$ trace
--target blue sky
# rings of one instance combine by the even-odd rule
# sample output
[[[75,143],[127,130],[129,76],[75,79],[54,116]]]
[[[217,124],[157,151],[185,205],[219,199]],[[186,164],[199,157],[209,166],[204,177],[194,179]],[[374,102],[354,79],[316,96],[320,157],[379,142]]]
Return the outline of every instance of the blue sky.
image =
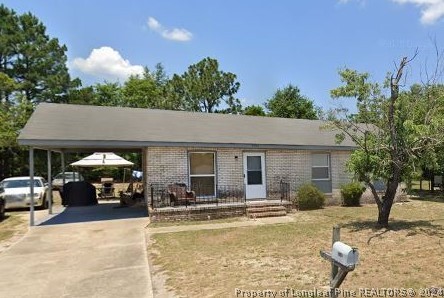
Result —
[[[188,66],[208,56],[218,59],[221,70],[235,72],[241,85],[238,95],[242,100],[244,105],[264,103],[277,89],[291,83],[299,87],[302,93],[315,101],[316,105],[326,108],[333,106],[328,92],[341,84],[337,72],[341,68],[346,67],[369,72],[373,79],[381,81],[401,57],[412,55],[417,47],[420,53],[409,70],[409,83],[420,79],[420,67],[434,58],[434,48],[430,39],[436,37],[439,46],[444,49],[444,0],[293,0],[242,0],[206,1],[202,0],[152,1],[138,1],[89,0],[63,1],[54,0],[10,1],[1,2],[19,13],[30,11],[44,23],[50,36],[56,37],[68,47],[69,66],[72,76],[81,78],[85,85],[103,81],[124,80],[127,75],[140,72],[142,66],[153,68],[156,63],[161,62],[169,74],[184,72]]]

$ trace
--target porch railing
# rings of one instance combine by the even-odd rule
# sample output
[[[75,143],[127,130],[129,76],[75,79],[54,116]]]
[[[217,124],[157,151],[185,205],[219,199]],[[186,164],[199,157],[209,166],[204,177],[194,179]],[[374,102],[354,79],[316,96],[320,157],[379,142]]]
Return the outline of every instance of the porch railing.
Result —
[[[281,180],[279,184],[280,192],[280,198],[281,202],[284,201],[290,201],[290,193],[291,195],[290,188],[290,183],[286,182]]]
[[[267,186],[267,199],[272,200],[289,201],[290,201],[291,197],[291,187],[290,183],[285,181],[286,180],[280,180],[273,182],[269,182]]]
[[[214,204],[216,205],[223,204],[246,203],[245,186],[225,185],[222,186],[218,185],[217,186],[211,185],[197,184],[192,186],[189,190],[194,191],[196,200],[183,200],[182,205],[186,207],[190,205]],[[173,206],[168,190],[168,185],[162,184],[151,184],[150,189],[150,204],[152,208],[160,208]],[[290,201],[291,197],[291,190],[290,183],[282,180],[277,183],[269,184],[267,187],[267,199],[285,201]]]
[[[244,189],[237,186],[230,185],[218,186],[215,187],[211,185],[194,185],[188,190],[194,191],[196,199],[195,202],[191,200],[183,200],[183,206],[187,207],[190,205],[215,204],[215,205],[224,204],[245,203]],[[158,184],[151,184],[150,189],[150,204],[152,208],[160,208],[174,206],[168,191],[168,185]]]

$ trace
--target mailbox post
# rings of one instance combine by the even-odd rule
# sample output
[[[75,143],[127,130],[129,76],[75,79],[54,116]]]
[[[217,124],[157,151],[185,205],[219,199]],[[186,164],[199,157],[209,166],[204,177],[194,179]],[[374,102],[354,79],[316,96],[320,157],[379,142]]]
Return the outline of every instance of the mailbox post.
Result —
[[[357,249],[351,247],[344,243],[339,241],[339,237],[340,233],[339,227],[333,227],[333,237],[332,252],[320,251],[320,255],[325,259],[330,261],[332,264],[330,284],[331,292],[331,297],[336,298],[338,293],[336,291],[342,283],[346,277],[349,272],[354,270],[357,263],[359,259],[359,254]]]

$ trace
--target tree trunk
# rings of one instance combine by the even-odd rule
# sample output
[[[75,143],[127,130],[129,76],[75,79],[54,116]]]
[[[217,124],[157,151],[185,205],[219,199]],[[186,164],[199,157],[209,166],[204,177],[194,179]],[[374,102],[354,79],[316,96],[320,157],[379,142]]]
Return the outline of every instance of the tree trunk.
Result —
[[[381,228],[388,228],[388,225],[390,213],[392,205],[393,202],[390,203],[389,200],[385,199],[379,209],[378,216],[378,226]]]
[[[389,182],[385,193],[381,204],[378,204],[378,226],[382,228],[387,228],[389,224],[389,218],[391,210],[396,194],[397,188],[399,183],[399,179],[393,179],[395,180]]]

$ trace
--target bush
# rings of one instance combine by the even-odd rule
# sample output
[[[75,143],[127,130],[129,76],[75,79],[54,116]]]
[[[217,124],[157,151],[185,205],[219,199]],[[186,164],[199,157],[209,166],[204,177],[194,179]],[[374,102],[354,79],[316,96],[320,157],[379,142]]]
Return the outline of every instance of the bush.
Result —
[[[342,202],[343,206],[360,206],[360,199],[365,189],[359,182],[352,182],[341,186],[341,190]]]
[[[311,184],[305,184],[300,187],[297,192],[297,196],[296,201],[300,210],[309,210],[318,209],[322,208],[325,202],[325,194],[318,189],[315,185]]]

